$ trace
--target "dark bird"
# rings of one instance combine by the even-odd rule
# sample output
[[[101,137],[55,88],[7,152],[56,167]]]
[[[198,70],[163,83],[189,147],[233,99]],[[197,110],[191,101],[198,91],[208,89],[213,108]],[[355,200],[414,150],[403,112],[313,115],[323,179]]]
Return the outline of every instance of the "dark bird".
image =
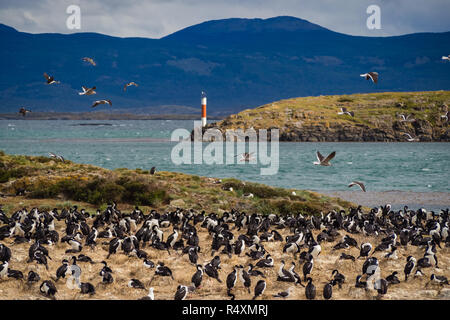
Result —
[[[56,297],[54,297],[57,292],[57,290],[55,284],[50,280],[46,280],[42,282],[40,286],[40,292],[48,297],[55,299],[54,298]]]
[[[363,192],[367,192],[366,191],[365,185],[361,182],[357,181],[352,181],[348,186],[349,188],[355,185],[358,185]]]
[[[400,282],[400,281],[397,276],[398,272],[396,271],[395,270],[392,274],[386,277],[386,281],[390,284],[389,285],[395,284],[399,284]]]
[[[312,300],[315,299],[316,295],[316,289],[313,283],[312,284],[312,279],[313,278],[309,277],[307,279],[307,284],[305,288],[305,293],[306,297],[308,300]]]
[[[365,78],[367,80],[371,79],[373,83],[377,83],[378,81],[379,74],[376,72],[368,72],[370,73],[365,73],[360,75],[360,76]]]
[[[45,83],[50,84],[55,84],[60,83],[59,81],[55,81],[53,76],[49,76],[48,74],[44,72],[44,74],[43,74],[47,82]]]
[[[20,111],[18,112],[24,116],[26,116],[26,114],[32,112],[32,111],[27,109],[23,107],[22,107],[18,110]]]
[[[129,82],[125,84],[123,88],[124,91],[126,91],[127,87],[133,85],[137,87],[138,87],[138,84],[134,82]]]
[[[406,262],[407,260],[407,262],[404,268],[405,280],[406,282],[408,278],[408,277],[412,272],[414,268],[415,267],[417,262],[415,258],[411,256],[408,256]]]
[[[254,298],[253,296],[252,300],[256,300],[255,299],[263,294],[266,288],[266,282],[263,280],[259,280],[256,285],[254,289]]]
[[[140,280],[136,279],[131,279],[128,283],[128,287],[133,288],[140,289],[144,289],[145,291],[145,287],[144,285]]]
[[[27,278],[27,283],[30,284],[35,283],[33,282],[38,282],[40,279],[39,273],[38,275],[37,273],[33,271],[29,271]]]
[[[332,283],[334,282],[329,282],[324,286],[323,291],[323,295],[324,299],[328,300],[331,299],[332,295],[332,289],[333,287]]]
[[[293,287],[290,287],[286,290],[288,291],[283,291],[278,293],[272,296],[274,297],[281,298],[285,298],[289,297],[290,294],[293,289]]]
[[[112,104],[111,100],[99,100],[95,101],[93,105],[90,107],[93,108],[101,104],[110,104],[108,105],[112,106]]]
[[[336,153],[334,150],[332,153],[330,153],[325,159],[323,156],[319,151],[316,151],[317,161],[313,162],[314,165],[329,166],[331,166],[332,165],[328,162],[331,160],[335,157]]]

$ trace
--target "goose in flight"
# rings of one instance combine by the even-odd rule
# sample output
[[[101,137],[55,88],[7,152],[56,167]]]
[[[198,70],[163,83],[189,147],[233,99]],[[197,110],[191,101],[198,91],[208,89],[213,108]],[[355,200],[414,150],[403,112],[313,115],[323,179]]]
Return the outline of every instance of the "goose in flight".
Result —
[[[245,152],[246,153],[241,154],[241,158],[240,161],[243,161],[248,162],[255,159],[255,158],[251,156],[255,153],[253,152],[249,153]],[[240,155],[236,155],[235,157],[239,156]]]
[[[83,86],[82,87],[83,92],[79,92],[79,95],[91,95],[96,94],[96,90],[95,92],[96,86],[95,86],[91,88],[87,88]]]
[[[449,60],[450,62],[450,55],[446,56],[442,56],[442,60]]]
[[[340,112],[338,112],[338,115],[345,115],[343,114],[349,115],[353,117],[354,117],[354,112],[352,111],[346,111],[348,110],[344,107],[342,107]]]
[[[417,138],[413,138],[410,134],[406,133],[403,134],[408,137],[407,140],[409,142],[419,141],[419,139]]]
[[[27,114],[25,113],[31,112],[33,111],[29,110],[25,109],[27,108],[21,107],[19,111],[19,113],[23,115],[24,116]]]
[[[349,188],[355,185],[358,185],[364,193],[365,192],[366,192],[365,186],[362,182],[356,181],[352,181],[348,186]]]
[[[96,101],[95,101],[93,105],[90,107],[93,108],[97,106],[97,105],[104,104],[110,104],[108,105],[112,106],[112,104],[110,100],[98,100]]]
[[[53,76],[49,76],[45,71],[43,74],[43,75],[46,79],[47,80],[47,84],[56,84],[61,82],[59,81],[55,81]]]
[[[360,76],[365,78],[367,80],[371,79],[373,83],[377,83],[378,81],[378,73],[376,72],[368,72],[370,73],[361,74]]]
[[[51,152],[49,152],[49,156],[53,158],[62,161],[60,162],[65,162],[65,160],[61,155],[57,155]]]
[[[410,114],[406,115],[406,118],[404,114],[400,114],[399,116],[401,120],[399,121],[404,122],[412,122],[416,120],[409,117],[411,116]]]
[[[133,85],[137,87],[138,87],[138,84],[132,81],[133,82],[126,83],[124,86],[123,90],[126,91],[127,87]]]
[[[83,57],[82,60],[89,63],[94,66],[96,66],[96,62],[91,58],[87,57]]]
[[[323,156],[319,151],[316,151],[317,161],[313,162],[314,165],[329,166],[331,166],[332,165],[328,162],[335,157],[336,153],[334,150],[332,153],[330,153],[325,159]]]

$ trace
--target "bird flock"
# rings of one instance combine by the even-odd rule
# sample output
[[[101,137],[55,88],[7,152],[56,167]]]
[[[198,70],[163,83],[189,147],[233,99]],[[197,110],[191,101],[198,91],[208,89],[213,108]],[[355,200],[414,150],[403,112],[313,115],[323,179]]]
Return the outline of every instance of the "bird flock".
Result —
[[[96,94],[96,86],[89,88],[82,85],[82,91],[77,94],[87,96]],[[51,76],[44,72],[43,75],[46,80],[47,85],[57,84],[62,83],[54,79],[54,76]],[[107,99],[100,100],[96,100],[91,106],[91,108],[95,108],[99,105],[106,104],[112,106],[111,100]],[[98,64],[92,58],[88,57],[82,57],[82,61],[86,62],[95,67]],[[123,91],[126,91],[127,87],[132,86],[138,87],[137,83],[133,81],[124,84]],[[33,111],[24,108],[26,107],[21,107],[18,112],[24,116],[28,113]]]
[[[373,208],[366,214],[360,207],[307,217],[301,214],[277,215],[248,214],[234,209],[219,216],[215,213],[177,208],[161,213],[154,210],[145,213],[137,207],[130,213],[120,211],[114,202],[104,210],[91,214],[75,206],[66,209],[43,211],[33,207],[29,212],[25,207],[9,216],[0,207],[0,288],[9,281],[21,281],[24,292],[36,292],[49,299],[57,299],[62,286],[69,288],[78,297],[95,297],[99,290],[108,292],[118,280],[117,268],[127,268],[131,276],[120,283],[131,290],[141,290],[149,293],[139,298],[143,300],[163,299],[160,293],[169,285],[177,288],[168,299],[179,300],[205,298],[210,290],[223,299],[285,299],[301,292],[306,299],[333,299],[333,293],[354,290],[359,291],[361,297],[383,298],[392,287],[428,278],[424,288],[434,287],[441,291],[450,284],[444,274],[449,268],[440,261],[450,246],[449,225],[449,210],[434,211],[402,209],[394,212],[389,205]],[[392,268],[387,262],[399,260],[398,249],[408,254],[403,267]],[[343,261],[349,261],[359,273],[353,280]],[[332,266],[322,258],[325,247],[328,254],[338,258]],[[327,279],[314,276],[314,269],[319,269],[329,275]],[[49,268],[49,261],[62,261],[57,269]],[[272,287],[272,291],[287,286],[285,290],[270,295],[264,293]],[[18,257],[19,248],[28,253],[26,260]],[[127,257],[125,266],[115,260],[119,256]],[[137,268],[145,272],[143,277],[132,276],[139,274],[131,268]],[[66,249],[62,255],[56,255],[55,248]],[[89,255],[101,256],[102,261],[94,261]],[[80,281],[87,272],[89,281]],[[230,273],[224,271],[235,263]],[[184,262],[183,269],[177,267]]]

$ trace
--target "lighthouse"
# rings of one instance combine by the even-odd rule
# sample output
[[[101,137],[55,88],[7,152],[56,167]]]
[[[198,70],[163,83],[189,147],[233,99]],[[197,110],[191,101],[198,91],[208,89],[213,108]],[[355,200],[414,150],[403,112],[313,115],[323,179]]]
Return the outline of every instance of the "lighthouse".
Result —
[[[206,93],[203,91],[202,90],[201,101],[202,113],[201,117],[202,127],[205,127],[207,122],[207,117],[206,112],[207,102]]]

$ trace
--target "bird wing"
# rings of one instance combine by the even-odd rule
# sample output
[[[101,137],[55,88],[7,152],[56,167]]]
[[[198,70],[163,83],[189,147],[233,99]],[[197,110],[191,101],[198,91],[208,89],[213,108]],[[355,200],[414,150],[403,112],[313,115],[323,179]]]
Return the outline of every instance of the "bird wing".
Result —
[[[322,162],[324,158],[322,154],[318,151],[316,151],[316,155],[319,162]]]
[[[324,162],[328,162],[335,157],[336,153],[334,150],[333,152],[328,155],[324,160]]]
[[[44,71],[43,75],[48,81],[50,78],[50,76],[45,72]]]
[[[358,181],[353,181],[347,186],[349,187],[353,187],[351,186],[358,185],[362,190],[362,191],[366,192],[366,191],[365,187],[363,183]]]
[[[105,100],[107,104],[108,103],[111,107],[112,106],[112,102],[109,100]]]
[[[56,156],[54,153],[50,152],[49,153],[50,157],[51,157],[55,158]]]
[[[376,72],[369,72],[369,75],[374,83],[377,83],[378,81],[378,73]]]
[[[411,139],[413,139],[410,134],[406,133],[403,134],[407,136]]]
[[[343,108],[342,106],[341,111],[345,113],[346,111],[347,113],[347,110],[344,106]]]
[[[87,90],[87,88],[83,86],[82,87],[83,92],[86,92]]]
[[[128,83],[124,85],[123,89],[125,92],[128,85]]]
[[[95,102],[91,107],[93,108],[97,106],[97,105],[101,103],[100,101],[95,101]]]

